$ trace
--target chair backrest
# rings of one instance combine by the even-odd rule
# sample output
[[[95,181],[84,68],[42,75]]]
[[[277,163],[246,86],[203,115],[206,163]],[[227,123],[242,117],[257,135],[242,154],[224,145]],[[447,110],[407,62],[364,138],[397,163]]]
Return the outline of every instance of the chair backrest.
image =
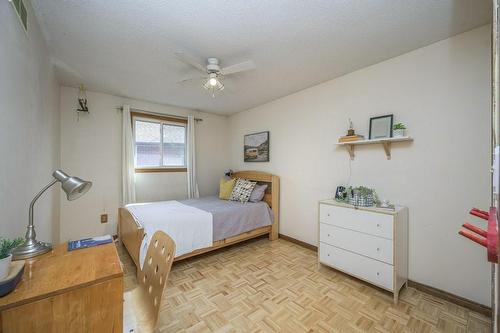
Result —
[[[147,308],[148,316],[152,322],[152,326],[156,328],[162,297],[171,268],[175,254],[175,242],[165,233],[157,230],[151,239],[143,267],[138,276],[138,281],[142,296],[142,304]]]

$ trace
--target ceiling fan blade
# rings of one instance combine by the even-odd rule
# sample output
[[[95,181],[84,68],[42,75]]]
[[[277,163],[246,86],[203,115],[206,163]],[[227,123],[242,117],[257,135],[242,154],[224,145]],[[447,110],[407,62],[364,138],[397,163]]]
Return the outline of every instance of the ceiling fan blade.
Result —
[[[221,68],[221,72],[223,75],[227,75],[250,70],[257,68],[256,67],[255,63],[251,60],[249,60],[244,62],[229,66],[222,69]]]
[[[195,78],[188,78],[184,79],[181,80],[175,82],[178,84],[182,84],[193,80]]]
[[[175,52],[175,56],[181,61],[196,68],[204,73],[207,73],[206,66],[200,64],[199,60],[194,57],[184,53],[180,52]]]
[[[201,81],[207,78],[205,77],[199,76],[201,77],[194,77],[182,79],[176,82],[177,84],[181,84],[192,81],[196,80],[200,80]]]

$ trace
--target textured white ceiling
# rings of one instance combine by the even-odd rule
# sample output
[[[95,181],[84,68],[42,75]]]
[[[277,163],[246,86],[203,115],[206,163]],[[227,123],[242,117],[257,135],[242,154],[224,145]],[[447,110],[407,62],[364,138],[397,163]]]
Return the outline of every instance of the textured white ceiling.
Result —
[[[90,89],[140,99],[223,114],[235,113],[426,45],[490,22],[491,1],[487,0],[291,0],[184,0],[180,1],[152,0],[31,0],[52,54],[60,83],[67,85],[85,84]],[[176,51],[186,52],[200,58],[217,56],[225,66],[249,59],[255,60],[258,69],[225,79],[226,89],[222,95],[213,100],[197,81],[180,85],[175,82],[198,73],[173,57]]]

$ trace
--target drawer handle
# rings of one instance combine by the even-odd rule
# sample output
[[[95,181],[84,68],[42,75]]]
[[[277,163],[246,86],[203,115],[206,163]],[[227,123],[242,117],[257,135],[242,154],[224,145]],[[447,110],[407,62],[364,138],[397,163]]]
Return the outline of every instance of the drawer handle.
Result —
[[[378,248],[375,250],[380,251],[380,248],[376,247]]]
[[[328,233],[328,237],[331,237],[330,233],[329,235]]]
[[[376,273],[378,277],[380,274],[379,272]]]
[[[377,223],[377,227],[380,227],[380,225],[381,224]]]
[[[327,256],[330,256],[330,254],[327,254]]]
[[[330,213],[327,213],[328,218],[330,215]]]

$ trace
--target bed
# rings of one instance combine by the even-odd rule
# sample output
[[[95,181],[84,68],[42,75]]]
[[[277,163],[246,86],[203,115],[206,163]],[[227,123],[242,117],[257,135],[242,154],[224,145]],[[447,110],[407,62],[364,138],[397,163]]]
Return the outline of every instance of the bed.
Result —
[[[212,215],[213,219],[210,231],[199,228],[198,232],[205,234],[211,232],[213,241],[204,243],[203,247],[176,256],[174,261],[178,261],[267,234],[270,240],[278,239],[279,225],[279,177],[268,173],[255,171],[240,171],[234,173],[231,177],[245,179],[268,185],[265,195],[261,203],[249,203],[245,204],[220,200],[215,197],[209,197],[186,200],[179,202],[174,201],[136,205],[119,208],[119,217],[118,230],[120,238],[135,264],[139,269],[141,265],[141,248],[146,246],[145,240],[154,228],[160,228],[159,212],[165,212],[167,208],[171,211],[184,209],[184,213],[177,223],[182,223],[182,219],[188,222],[191,215],[199,221],[199,227],[208,225],[203,219],[209,218],[203,213]],[[158,223],[142,223],[141,218],[145,219],[148,214],[157,218]],[[264,221],[265,213],[270,214],[271,224]],[[232,221],[244,221],[241,223],[228,223]],[[191,240],[196,241],[197,236],[193,236]]]

